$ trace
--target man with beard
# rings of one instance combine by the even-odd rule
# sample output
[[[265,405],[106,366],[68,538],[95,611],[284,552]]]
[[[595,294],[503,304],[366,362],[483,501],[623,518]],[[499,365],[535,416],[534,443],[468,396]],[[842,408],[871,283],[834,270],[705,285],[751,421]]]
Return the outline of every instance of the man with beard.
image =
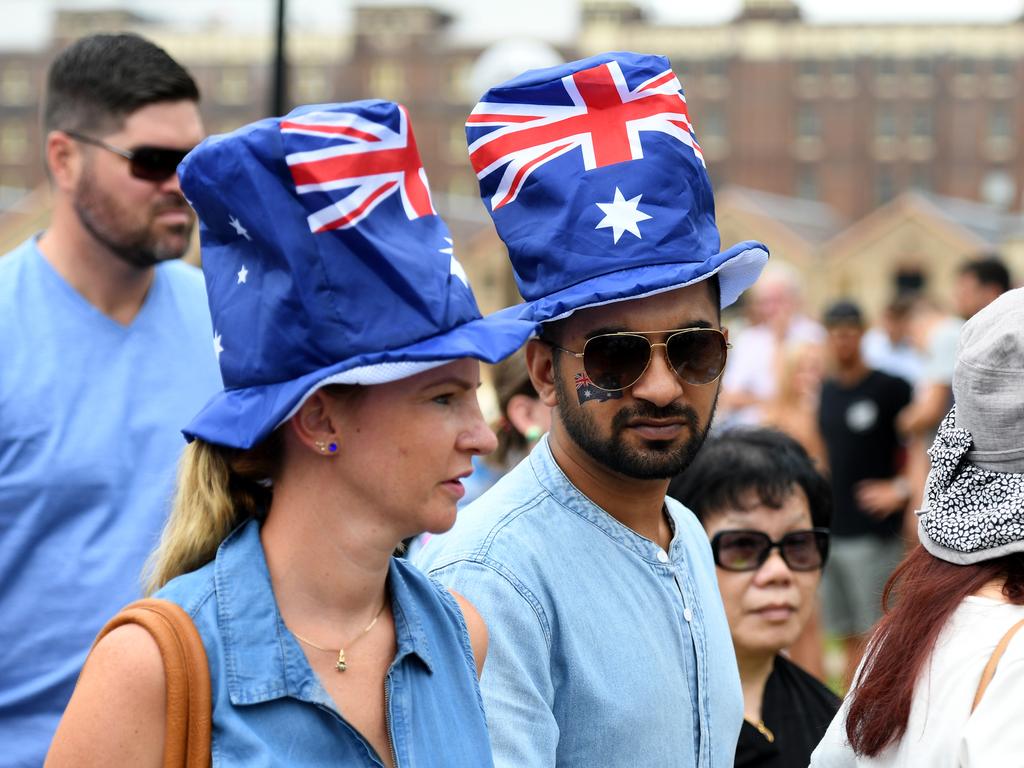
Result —
[[[181,193],[175,173],[178,162],[203,136],[196,85],[186,71],[162,50],[135,35],[98,35],[78,40],[56,58],[50,70],[44,111],[45,157],[54,195],[50,227],[0,259],[0,617],[0,730],[4,735],[5,766],[40,766],[92,640],[105,618],[140,594],[140,570],[159,535],[169,504],[176,461],[183,443],[179,430],[220,386],[202,274],[179,260],[189,245],[194,218]]]
[[[769,254],[761,243],[745,242],[721,251],[709,181],[678,80],[663,57],[616,52],[523,75],[488,92],[466,123],[471,154],[484,199],[512,261],[518,285],[527,303],[506,311],[541,324],[526,350],[531,379],[542,401],[554,407],[551,430],[526,459],[460,515],[452,532],[429,541],[417,561],[433,575],[472,601],[489,625],[490,646],[481,686],[497,766],[731,766],[743,712],[738,675],[707,538],[693,514],[666,495],[669,479],[689,465],[710,427],[728,346],[719,315],[758,276]]]

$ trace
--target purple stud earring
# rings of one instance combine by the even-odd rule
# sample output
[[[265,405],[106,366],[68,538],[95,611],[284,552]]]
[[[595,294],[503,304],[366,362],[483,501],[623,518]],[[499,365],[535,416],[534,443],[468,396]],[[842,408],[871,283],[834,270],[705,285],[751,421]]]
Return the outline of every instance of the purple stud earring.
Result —
[[[328,447],[329,452],[333,453],[337,451],[338,446],[336,442],[331,442]]]

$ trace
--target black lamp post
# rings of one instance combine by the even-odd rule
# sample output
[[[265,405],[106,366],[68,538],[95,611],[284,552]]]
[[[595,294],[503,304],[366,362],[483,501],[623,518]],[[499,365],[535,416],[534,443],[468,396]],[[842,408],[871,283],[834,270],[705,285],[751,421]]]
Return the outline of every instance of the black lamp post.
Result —
[[[287,67],[285,46],[286,34],[286,0],[276,0],[276,19],[274,63],[272,77],[272,87],[270,101],[270,114],[276,116],[285,114],[288,108],[287,85]]]

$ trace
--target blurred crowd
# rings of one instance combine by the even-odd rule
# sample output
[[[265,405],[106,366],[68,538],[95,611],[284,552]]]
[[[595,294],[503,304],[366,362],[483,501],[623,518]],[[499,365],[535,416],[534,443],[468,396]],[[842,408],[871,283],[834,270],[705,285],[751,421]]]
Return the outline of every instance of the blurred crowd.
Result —
[[[951,296],[937,297],[914,291],[894,292],[878,317],[868,317],[855,302],[837,300],[818,318],[808,317],[803,307],[799,275],[782,264],[770,264],[750,293],[743,316],[732,323],[734,346],[723,382],[715,428],[720,434],[742,424],[774,427],[797,440],[831,482],[834,506],[831,552],[821,591],[824,631],[842,644],[842,671],[833,678],[838,690],[846,689],[858,664],[868,631],[880,617],[882,588],[903,555],[917,540],[916,510],[920,509],[928,466],[927,452],[940,422],[952,404],[952,379],[959,334],[963,323],[1013,286],[1009,270],[997,254],[980,254],[963,260]],[[814,618],[794,650],[804,666],[824,677],[824,639]]]
[[[1024,604],[1024,450],[1019,446],[1024,298],[998,254],[965,256],[951,296],[896,290],[877,316],[840,297],[814,317],[803,305],[800,275],[753,240],[721,249],[709,179],[675,75],[664,57],[617,52],[530,73],[493,89],[469,118],[470,155],[526,302],[483,318],[431,197],[405,108],[385,100],[310,106],[204,141],[193,78],[165,52],[136,35],[91,35],[61,52],[50,72],[44,122],[55,207],[48,228],[0,259],[0,608],[5,618],[0,669],[0,764],[59,765],[171,764],[172,706],[182,700],[166,645],[119,609],[144,591],[178,612],[205,656],[190,670],[206,682],[199,765],[220,764],[483,766],[907,766],[993,763],[1021,750],[997,717],[1019,699],[1015,676],[1005,673],[987,690]],[[570,98],[603,118],[585,126],[596,135],[629,109],[645,109],[643,138],[574,153],[521,139],[534,119],[517,100],[575,127]],[[487,362],[499,416],[488,426],[479,408],[480,362]],[[204,272],[180,262],[199,217]],[[932,698],[925,657],[946,686]],[[1002,669],[1023,663],[1015,649]]]

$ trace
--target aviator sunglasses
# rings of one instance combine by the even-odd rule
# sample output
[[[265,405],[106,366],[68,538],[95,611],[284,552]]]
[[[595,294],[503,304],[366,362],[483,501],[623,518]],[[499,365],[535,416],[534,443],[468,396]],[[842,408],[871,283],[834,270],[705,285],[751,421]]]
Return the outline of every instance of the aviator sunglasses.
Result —
[[[117,147],[99,139],[70,130],[63,131],[74,140],[99,147],[125,158],[129,161],[131,175],[136,178],[152,182],[163,182],[175,174],[178,166],[190,150],[184,150],[151,146],[143,146],[128,150]]]
[[[765,563],[773,549],[778,548],[785,563],[793,571],[814,571],[822,568],[827,558],[829,547],[829,528],[813,528],[789,532],[775,542],[765,533],[755,530],[723,530],[712,536],[711,543],[714,561],[718,567],[734,572],[755,571]]]
[[[619,391],[634,385],[645,373],[650,364],[655,347],[664,347],[669,365],[684,382],[694,385],[704,385],[716,381],[722,374],[730,346],[722,330],[707,328],[687,328],[662,331],[636,331],[599,334],[586,340],[582,351],[578,352],[547,342],[553,348],[582,359],[584,370],[595,386],[605,391]],[[669,334],[664,342],[652,342],[646,336],[655,334]]]

